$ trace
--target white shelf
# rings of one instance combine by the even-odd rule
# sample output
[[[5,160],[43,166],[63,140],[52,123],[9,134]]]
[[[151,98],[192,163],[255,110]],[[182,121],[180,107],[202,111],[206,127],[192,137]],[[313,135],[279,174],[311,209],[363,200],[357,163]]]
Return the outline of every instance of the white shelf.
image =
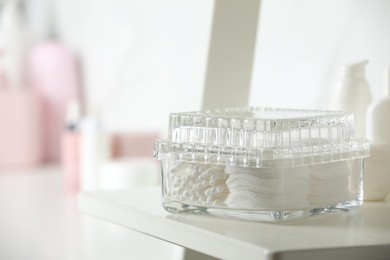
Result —
[[[367,203],[354,214],[331,215],[306,219],[285,224],[275,224],[225,219],[208,216],[198,216],[182,214],[171,214],[165,211],[161,205],[160,188],[144,188],[139,189],[120,191],[95,191],[81,193],[79,197],[79,207],[81,211],[143,233],[205,254],[224,259],[321,259],[369,259],[390,259],[390,203],[384,202],[375,202]]]

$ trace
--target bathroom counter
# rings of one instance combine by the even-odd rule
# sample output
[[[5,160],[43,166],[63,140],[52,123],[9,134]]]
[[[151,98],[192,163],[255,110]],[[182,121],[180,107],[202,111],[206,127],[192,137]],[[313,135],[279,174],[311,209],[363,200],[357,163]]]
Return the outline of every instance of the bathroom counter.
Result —
[[[329,215],[317,217],[281,224],[275,224],[225,219],[208,216],[198,216],[183,214],[172,214],[165,211],[161,204],[161,192],[159,188],[145,188],[121,191],[95,191],[80,193],[79,198],[79,209],[83,212],[165,241],[211,256],[226,259],[333,259],[389,259],[390,253],[390,202],[374,202],[366,203],[354,214]]]

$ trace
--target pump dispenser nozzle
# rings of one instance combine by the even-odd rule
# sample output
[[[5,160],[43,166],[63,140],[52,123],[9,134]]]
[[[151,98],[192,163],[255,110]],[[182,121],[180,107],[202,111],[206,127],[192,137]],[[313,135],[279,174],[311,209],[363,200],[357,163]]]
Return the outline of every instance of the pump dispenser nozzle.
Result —
[[[364,78],[365,76],[365,70],[368,63],[368,60],[364,60],[364,61],[354,63],[344,66],[344,73],[347,74],[348,74],[348,76],[359,78]]]
[[[341,78],[333,94],[331,101],[331,109],[344,111],[346,112],[353,113],[355,118],[355,124],[356,136],[361,137],[365,137],[366,119],[366,114],[367,108],[371,102],[372,98],[368,83],[365,77],[365,70],[368,60],[364,60],[362,61],[343,66],[341,72]]]

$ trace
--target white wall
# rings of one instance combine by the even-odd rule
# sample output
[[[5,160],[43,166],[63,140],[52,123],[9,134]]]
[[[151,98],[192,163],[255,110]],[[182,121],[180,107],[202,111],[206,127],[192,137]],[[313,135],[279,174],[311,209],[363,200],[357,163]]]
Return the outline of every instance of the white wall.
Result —
[[[101,106],[110,129],[121,130],[166,130],[168,112],[199,109],[201,103],[202,89],[213,6],[213,1],[203,0],[141,0],[30,0],[36,15],[42,3],[57,1],[57,13],[59,33],[62,39],[79,51],[84,64],[85,85],[89,104],[97,104]],[[372,86],[374,97],[378,97],[381,85],[383,67],[390,62],[390,1],[384,0],[313,0],[262,0],[260,22],[250,102],[253,105],[310,108],[326,108],[325,97],[337,79],[339,68],[342,64],[366,58],[370,60],[367,76]],[[43,28],[42,15],[34,21],[36,29]]]
[[[370,1],[358,0],[346,0],[342,1],[334,0],[264,0],[261,11],[257,48],[256,61],[253,76],[250,104],[255,105],[306,108],[327,108],[326,98],[337,80],[340,66],[347,63],[365,59],[370,60],[367,70],[367,77],[372,87],[374,97],[378,98],[382,84],[384,67],[390,62],[390,1],[384,0],[374,0]]]
[[[85,90],[88,100],[88,106],[100,106],[107,126],[112,130],[128,130],[132,131],[149,130],[166,131],[169,113],[175,111],[200,110],[204,74],[213,5],[213,1],[203,0],[161,0],[56,0],[57,26],[60,38],[79,52],[83,63]],[[39,11],[31,14],[37,32],[45,31],[45,25],[42,18],[34,18]],[[45,7],[47,2],[54,3],[49,0],[29,0],[36,11],[39,5]]]

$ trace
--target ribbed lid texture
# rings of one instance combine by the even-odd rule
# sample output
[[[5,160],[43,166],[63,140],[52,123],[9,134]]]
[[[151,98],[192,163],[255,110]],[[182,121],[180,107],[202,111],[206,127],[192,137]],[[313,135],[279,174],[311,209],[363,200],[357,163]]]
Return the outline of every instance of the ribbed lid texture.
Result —
[[[159,139],[154,142],[154,158],[161,160],[173,160],[185,162],[204,163],[244,167],[289,167],[332,162],[344,160],[363,158],[369,156],[370,145],[368,139],[355,139],[354,132],[353,114],[336,111],[326,111],[252,107],[243,107],[193,112],[173,113],[170,116],[168,139]]]

